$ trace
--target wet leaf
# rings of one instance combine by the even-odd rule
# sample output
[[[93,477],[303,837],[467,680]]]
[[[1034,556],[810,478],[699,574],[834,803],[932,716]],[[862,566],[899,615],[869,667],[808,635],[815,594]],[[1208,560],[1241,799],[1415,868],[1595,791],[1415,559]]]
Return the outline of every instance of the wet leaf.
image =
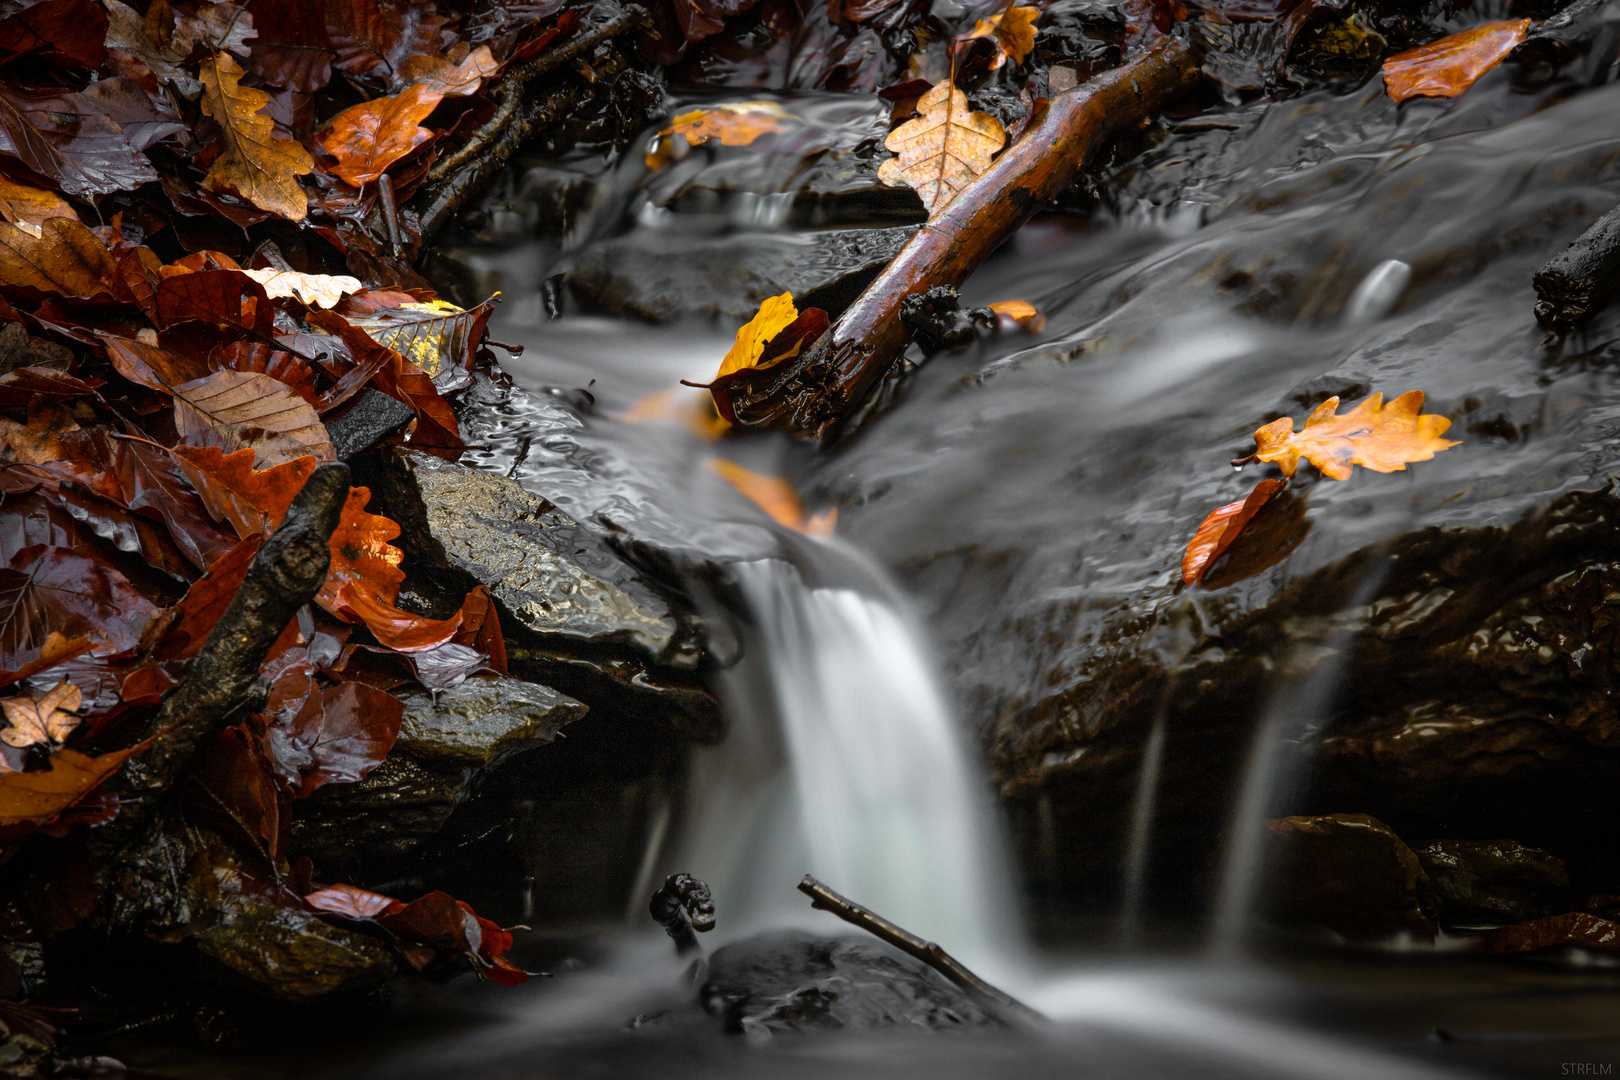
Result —
[[[528,975],[504,958],[512,943],[512,935],[491,922],[478,917],[471,907],[441,891],[434,891],[395,910],[387,911],[378,918],[379,923],[399,936],[465,955],[482,975],[504,985],[514,985],[527,980]]]
[[[1378,472],[1404,471],[1406,463],[1429,460],[1438,452],[1460,443],[1440,438],[1452,421],[1436,414],[1420,414],[1424,399],[1422,391],[1410,391],[1384,406],[1382,394],[1373,394],[1342,416],[1335,415],[1340,398],[1328,398],[1310,414],[1300,432],[1294,434],[1292,418],[1284,417],[1256,430],[1256,461],[1275,462],[1287,477],[1295,474],[1301,456],[1317,466],[1328,477],[1338,480],[1349,479],[1352,465],[1358,464]]]
[[[748,101],[689,111],[678,115],[650,141],[645,160],[648,169],[659,169],[674,159],[673,136],[683,136],[687,144],[694,147],[716,138],[723,146],[748,146],[764,135],[786,132],[801,124],[800,120],[772,101]]]
[[[0,20],[0,50],[16,54],[40,53],[47,59],[65,59],[91,70],[99,68],[106,59],[106,48],[103,42],[108,28],[108,17],[102,9],[88,0],[42,0]]]
[[[812,345],[829,327],[828,315],[820,308],[809,308],[795,317],[760,347],[757,340],[744,341],[750,327],[744,327],[721,369],[722,373],[707,385],[720,420],[729,427],[737,422],[733,403],[738,397],[749,398],[762,386],[767,394],[773,386],[781,386],[774,370],[782,362],[797,356]],[[748,361],[745,365],[727,371],[734,354],[737,361]],[[771,322],[779,322],[785,313],[779,310],[772,314]],[[763,305],[755,323],[768,314]],[[767,306],[788,296],[784,295],[766,301]],[[769,333],[769,323],[760,328]]]
[[[193,328],[210,341],[218,337],[236,339],[245,336],[260,339],[268,337],[274,328],[274,311],[261,285],[242,271],[231,269],[201,271],[170,276],[160,282],[155,293],[156,317],[166,330],[186,321],[205,325]]]
[[[397,598],[399,586],[404,579],[402,551],[389,542],[400,534],[400,527],[389,518],[364,511],[371,495],[368,488],[356,487],[351,489],[331,540],[332,559],[328,574],[315,600],[326,610],[343,619],[344,613],[339,603],[342,589],[392,607]]]
[[[1247,497],[1213,510],[1199,526],[1187,547],[1182,562],[1182,583],[1190,586],[1201,577],[1213,562],[1235,542],[1247,524],[1264,505],[1287,485],[1285,480],[1268,479],[1259,481]]]
[[[308,318],[310,324],[340,337],[359,366],[376,372],[372,379],[375,388],[412,407],[418,417],[407,439],[414,448],[452,458],[458,457],[465,450],[453,409],[439,391],[433,379],[414,363],[397,351],[379,343],[366,332],[335,312],[312,312]]]
[[[723,377],[745,369],[757,366],[768,343],[797,319],[800,315],[789,292],[765,299],[754,317],[738,330],[732,346],[723,358],[716,378]]]
[[[1016,299],[991,303],[988,308],[998,316],[1003,327],[1010,325],[1019,327],[1030,333],[1039,333],[1046,326],[1046,317],[1033,305],[1025,301]]]
[[[434,648],[452,640],[460,630],[463,622],[460,612],[446,620],[436,620],[406,612],[383,600],[372,590],[350,584],[339,588],[334,605],[338,614],[352,622],[364,623],[382,645],[400,652],[419,652]]]
[[[162,522],[185,558],[200,569],[205,569],[230,550],[237,538],[211,523],[201,500],[181,472],[174,457],[162,448],[134,440],[113,440],[105,476],[112,489],[107,495],[133,511]]]
[[[111,565],[91,555],[56,547],[36,546],[16,552],[8,566],[0,569],[0,668],[14,671],[38,657],[54,633],[69,638],[87,637],[96,643],[97,653],[119,653],[135,648],[148,621],[157,609],[134,589],[128,580]]]
[[[257,33],[247,66],[268,84],[304,93],[315,93],[330,83],[332,73],[332,48],[325,21],[324,5],[297,0],[253,0],[252,11]]]
[[[1033,25],[1041,13],[1038,8],[1017,6],[1010,0],[1007,6],[1000,14],[978,19],[973,30],[957,40],[992,39],[997,51],[991,69],[998,69],[1010,59],[1016,65],[1022,63],[1034,47],[1036,32]]]
[[[116,370],[130,381],[167,394],[173,394],[175,386],[205,377],[209,372],[205,366],[156,346],[130,339],[107,334],[99,335]]]
[[[64,680],[55,688],[36,698],[25,695],[19,695],[0,701],[0,706],[10,726],[0,733],[0,740],[11,747],[22,748],[38,745],[59,745],[79,726],[80,718],[75,714],[82,704],[82,694],[78,687]]]
[[[321,913],[352,919],[373,919],[391,910],[399,910],[405,907],[402,903],[390,897],[346,884],[338,884],[310,892],[304,896],[304,902],[313,910]]]
[[[192,584],[185,595],[172,611],[172,616],[162,637],[154,647],[152,655],[160,659],[190,659],[196,656],[217,622],[237,593],[252,561],[263,542],[261,536],[248,536],[213,564],[202,577]]]
[[[450,368],[471,372],[495,302],[488,300],[474,308],[465,310],[443,301],[429,302],[410,302],[393,309],[381,309],[366,315],[344,313],[351,325],[363,331],[376,342],[399,353],[441,385]]]
[[[137,746],[92,758],[70,749],[60,749],[50,756],[50,770],[11,773],[0,776],[0,827],[28,824],[43,825],[72,807],[115,772],[141,746]]]
[[[1483,75],[1500,64],[1509,52],[1524,40],[1532,20],[1525,19],[1491,22],[1391,56],[1383,64],[1383,76],[1389,96],[1398,103],[1416,96],[1453,97],[1464,92]]]
[[[423,84],[417,84],[396,95],[355,105],[336,115],[320,143],[338,161],[332,172],[355,187],[378,179],[394,164],[433,138],[433,132],[419,125],[437,106],[443,95]]]
[[[488,45],[479,45],[457,63],[452,63],[448,60],[417,54],[407,58],[401,68],[401,78],[408,83],[420,85],[443,96],[468,96],[477,93],[484,79],[493,77],[501,69]]]
[[[671,422],[683,428],[704,441],[713,442],[733,426],[719,415],[712,394],[696,395],[691,388],[671,387],[644,395],[618,416],[621,421],[632,424],[659,421]]]
[[[293,271],[265,270],[241,271],[262,286],[270,299],[293,298],[310,307],[329,308],[337,306],[346,295],[356,292],[365,287],[358,279],[344,275],[305,274]]]
[[[836,511],[829,511],[808,518],[792,485],[782,478],[756,472],[720,457],[708,460],[709,469],[725,480],[779,524],[807,535],[824,537],[832,535],[836,522]]]
[[[219,445],[220,441],[233,450],[252,446],[267,465],[291,461],[308,453],[320,461],[336,460],[332,443],[315,409],[285,385],[268,376],[256,373],[223,371],[175,388],[175,425],[182,439],[195,445]]]
[[[491,668],[489,657],[479,649],[452,641],[405,655],[418,682],[431,691],[441,691],[460,684],[473,675]]]
[[[0,217],[32,236],[40,237],[43,223],[52,218],[78,219],[71,205],[55,193],[0,176]]]
[[[508,674],[508,660],[497,608],[487,588],[479,584],[465,598],[460,613],[462,624],[455,637],[455,643],[473,649],[487,656],[490,669],[500,674]]]
[[[989,169],[992,157],[1006,142],[1005,130],[996,118],[971,111],[966,96],[949,81],[940,82],[919,100],[917,108],[922,115],[905,123],[889,134],[883,145],[898,156],[881,163],[878,179],[891,186],[907,186],[915,188],[932,217],[947,205],[966,185]]]
[[[239,85],[244,72],[230,55],[219,51],[204,62],[199,73],[205,89],[202,99],[203,112],[217,121],[221,135],[222,149],[202,183],[206,189],[237,195],[257,207],[293,221],[303,220],[307,213],[307,198],[297,176],[313,172],[313,159],[300,143],[276,134],[274,121],[261,111],[271,102],[268,93]]]
[[[85,95],[66,92],[33,92],[0,85],[0,152],[15,158],[34,173],[56,184],[65,193],[84,198],[132,190],[159,177],[146,157],[135,148],[119,125],[99,110]]]
[[[404,46],[405,20],[392,8],[387,9],[375,0],[328,0],[325,6],[328,34],[336,55],[335,66],[353,76],[367,76],[380,69],[391,69],[393,60]]]
[[[13,671],[0,671],[0,689],[41,673],[84,654],[92,649],[93,643],[89,638],[71,638],[54,631],[49,633],[37,656],[25,665]]]
[[[293,789],[295,798],[304,798],[328,783],[358,782],[384,761],[397,738],[405,704],[384,691],[360,683],[347,682],[311,695],[290,722],[271,727],[265,736],[274,768]]]
[[[205,794],[204,819],[222,817],[267,859],[273,862],[280,856],[287,824],[284,799],[256,736],[246,725],[237,725],[219,733],[214,742],[204,750],[191,774],[191,779]]]
[[[10,286],[33,288],[42,292],[86,299],[113,295],[116,265],[107,247],[75,217],[52,217],[42,222],[39,234],[34,235],[10,224],[0,222],[0,280]]]
[[[281,521],[290,505],[318,464],[314,455],[306,455],[262,469],[254,469],[256,453],[252,448],[244,448],[228,454],[218,447],[176,446],[172,452],[181,462],[181,467],[213,519],[228,522],[240,537],[267,536]]]
[[[60,405],[47,399],[36,397],[29,402],[27,422],[21,424],[0,415],[0,446],[13,461],[31,464],[45,464],[69,459],[73,454],[61,442],[60,435],[80,430],[71,414]]]

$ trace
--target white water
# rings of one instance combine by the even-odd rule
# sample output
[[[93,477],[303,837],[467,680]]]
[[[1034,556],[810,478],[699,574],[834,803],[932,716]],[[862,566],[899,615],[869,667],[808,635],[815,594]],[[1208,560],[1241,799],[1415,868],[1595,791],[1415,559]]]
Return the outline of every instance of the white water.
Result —
[[[705,753],[694,768],[688,836],[679,863],[712,884],[721,919],[736,931],[790,923],[835,933],[844,929],[829,915],[813,911],[795,887],[804,872],[945,948],[971,965],[1002,969],[1019,950],[1008,868],[997,839],[992,797],[953,716],[919,635],[894,599],[881,595],[880,578],[852,552],[829,546],[823,554],[869,587],[807,587],[796,568],[776,559],[738,564],[732,568],[752,621],[742,661],[726,675],[723,692],[732,729],[723,745]]]

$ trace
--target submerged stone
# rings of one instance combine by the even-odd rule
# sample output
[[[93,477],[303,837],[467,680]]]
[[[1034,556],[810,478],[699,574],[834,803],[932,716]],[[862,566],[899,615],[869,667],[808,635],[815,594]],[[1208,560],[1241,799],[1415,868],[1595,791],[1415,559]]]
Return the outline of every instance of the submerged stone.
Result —
[[[1353,940],[1383,939],[1404,933],[1431,939],[1437,928],[1432,887],[1415,853],[1381,822],[1364,814],[1338,814],[1319,816],[1297,816],[1267,821],[1269,882],[1262,902],[1267,914],[1278,921],[1322,926]]]
[[[1442,905],[1442,916],[1447,923],[1500,923],[1525,921],[1545,915],[1553,908],[1549,901],[1570,884],[1562,859],[1548,852],[1512,841],[1435,840],[1416,848],[1416,853]]]

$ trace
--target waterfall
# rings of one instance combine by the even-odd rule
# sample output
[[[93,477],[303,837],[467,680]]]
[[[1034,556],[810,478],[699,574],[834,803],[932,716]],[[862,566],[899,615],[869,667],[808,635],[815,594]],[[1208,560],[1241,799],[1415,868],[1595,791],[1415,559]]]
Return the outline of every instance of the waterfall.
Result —
[[[681,855],[682,866],[711,880],[721,918],[740,930],[791,923],[833,933],[842,929],[827,914],[812,912],[793,886],[806,873],[938,944],[972,965],[1004,966],[1017,946],[1007,856],[1000,848],[991,793],[958,728],[922,641],[895,599],[882,595],[881,576],[854,553],[837,546],[816,545],[848,584],[807,586],[799,568],[778,559],[748,562],[731,567],[749,616],[742,660],[727,673],[722,688],[731,730],[724,744],[704,753],[694,765],[688,837]]]

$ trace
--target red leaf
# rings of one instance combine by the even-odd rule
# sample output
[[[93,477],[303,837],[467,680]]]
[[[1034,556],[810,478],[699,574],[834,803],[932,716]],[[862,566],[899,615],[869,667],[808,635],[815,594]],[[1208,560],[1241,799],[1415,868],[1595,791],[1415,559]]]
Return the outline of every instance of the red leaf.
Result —
[[[16,54],[39,52],[70,60],[87,69],[98,69],[106,59],[107,51],[104,45],[109,20],[104,10],[89,0],[41,0],[33,5],[0,20],[0,49]]]
[[[323,5],[297,0],[252,0],[252,17],[257,36],[252,42],[248,67],[267,83],[303,93],[314,93],[329,84],[332,73],[331,42],[325,25]]]
[[[437,620],[411,614],[381,600],[368,589],[350,584],[339,588],[335,603],[338,614],[363,623],[383,645],[400,652],[418,652],[433,648],[451,640],[462,627],[463,619],[460,611],[449,619]]]
[[[303,798],[328,783],[358,781],[383,762],[397,737],[404,709],[403,703],[388,693],[360,683],[347,682],[311,695],[291,722],[272,726],[266,736],[276,770],[294,789],[294,797]]]
[[[268,338],[274,329],[274,310],[262,285],[238,270],[204,270],[168,277],[160,282],[156,291],[156,311],[161,326],[165,327],[184,322],[204,322],[221,334],[235,332],[237,337],[246,334],[258,339]]]
[[[332,560],[328,575],[316,599],[317,603],[339,618],[346,618],[338,604],[340,591],[348,587],[352,593],[363,593],[375,600],[392,607],[405,574],[399,569],[404,554],[389,542],[400,534],[400,527],[389,518],[364,512],[370,497],[369,488],[357,487],[351,489],[331,541]]]
[[[127,652],[138,644],[143,627],[157,611],[115,568],[95,557],[55,547],[37,546],[18,551],[8,567],[0,568],[0,668],[14,671],[38,657],[53,631],[69,638],[86,637],[98,643],[97,653]]]
[[[172,396],[173,387],[206,376],[209,370],[206,366],[176,355],[158,347],[134,340],[103,333],[98,335],[106,347],[109,359],[117,371],[131,381]]]
[[[291,503],[317,466],[315,456],[307,455],[263,469],[254,469],[255,451],[249,447],[227,454],[218,447],[177,446],[172,451],[209,512],[215,519],[229,522],[240,537],[267,535],[279,525]]]
[[[1492,22],[1441,39],[1430,44],[1393,55],[1384,62],[1382,72],[1389,95],[1397,103],[1415,96],[1453,97],[1462,93],[1483,75],[1500,64],[1511,50],[1524,40],[1531,23],[1529,18]]]
[[[486,587],[480,584],[467,594],[460,613],[463,624],[453,640],[458,644],[473,648],[486,655],[490,669],[502,675],[509,673],[503,633],[495,604]]]
[[[1196,582],[1214,561],[1230,546],[1261,507],[1286,486],[1286,480],[1260,480],[1246,498],[1223,506],[1210,513],[1200,525],[1187,547],[1182,564],[1182,578],[1184,586]]]
[[[408,441],[412,447],[454,459],[466,450],[454,413],[429,376],[399,353],[378,343],[364,331],[354,326],[336,312],[324,311],[309,314],[308,322],[342,338],[358,364],[369,366],[377,361],[376,350],[383,349],[387,356],[372,381],[376,388],[413,408],[418,417]]]
[[[238,725],[222,732],[202,756],[191,776],[207,795],[212,808],[224,814],[265,857],[273,861],[280,856],[286,823],[283,805],[284,796],[277,784],[251,730],[245,725]]]
[[[174,618],[153,650],[153,656],[164,659],[189,659],[195,657],[220,617],[233,599],[262,543],[262,537],[253,535],[244,539],[209,569],[207,573],[192,585],[174,610]],[[130,697],[126,682],[125,698]]]

